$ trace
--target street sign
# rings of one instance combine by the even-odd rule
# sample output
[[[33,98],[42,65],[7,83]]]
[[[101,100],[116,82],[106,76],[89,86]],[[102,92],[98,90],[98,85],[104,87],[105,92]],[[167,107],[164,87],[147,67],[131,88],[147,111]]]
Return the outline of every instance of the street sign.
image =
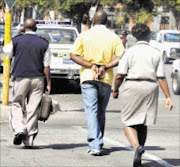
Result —
[[[16,1],[17,0],[5,0],[6,4],[8,5],[9,9],[13,9],[12,8],[14,5]]]

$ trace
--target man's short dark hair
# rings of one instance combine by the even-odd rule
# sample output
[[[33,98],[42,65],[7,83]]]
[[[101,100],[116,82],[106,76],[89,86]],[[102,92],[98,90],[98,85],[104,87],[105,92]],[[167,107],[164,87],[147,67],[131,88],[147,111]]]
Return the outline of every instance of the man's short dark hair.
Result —
[[[148,40],[148,35],[150,34],[150,30],[148,26],[145,24],[137,24],[133,26],[132,30],[132,34],[138,41],[142,40],[146,40],[144,41]]]

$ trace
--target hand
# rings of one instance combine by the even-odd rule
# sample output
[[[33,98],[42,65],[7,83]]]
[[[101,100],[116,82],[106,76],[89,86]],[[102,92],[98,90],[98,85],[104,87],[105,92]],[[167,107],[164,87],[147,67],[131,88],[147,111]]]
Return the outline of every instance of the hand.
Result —
[[[168,110],[168,111],[172,110],[173,106],[171,98],[166,98],[166,107]]]
[[[114,99],[117,99],[119,95],[119,91],[113,91],[112,95]]]
[[[98,80],[98,68],[94,63],[91,68],[91,69],[93,72],[92,80]]]
[[[46,87],[49,94],[50,94],[51,90],[51,86],[50,85],[46,85],[48,86]]]
[[[23,34],[25,32],[24,27],[23,28],[19,28],[18,31],[18,35]]]
[[[98,79],[100,80],[104,78],[105,70],[105,65],[104,65],[100,67],[98,71]]]

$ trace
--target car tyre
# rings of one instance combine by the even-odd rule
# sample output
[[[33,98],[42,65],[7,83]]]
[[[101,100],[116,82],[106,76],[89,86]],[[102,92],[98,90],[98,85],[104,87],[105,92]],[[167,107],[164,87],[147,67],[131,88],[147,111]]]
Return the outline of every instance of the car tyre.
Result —
[[[175,72],[172,78],[172,89],[174,94],[179,95],[180,95],[180,74],[177,72]]]
[[[169,60],[169,59],[166,52],[163,53],[163,58],[164,64],[168,64]]]

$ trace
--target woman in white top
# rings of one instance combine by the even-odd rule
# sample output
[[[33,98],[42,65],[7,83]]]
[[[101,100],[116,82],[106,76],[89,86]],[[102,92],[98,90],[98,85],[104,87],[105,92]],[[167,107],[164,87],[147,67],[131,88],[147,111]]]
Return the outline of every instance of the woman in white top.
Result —
[[[122,121],[124,125],[124,129],[126,136],[133,147],[135,152],[133,166],[137,167],[141,166],[141,156],[144,152],[144,145],[146,140],[147,132],[147,126],[150,125],[155,124],[157,116],[158,102],[159,91],[158,86],[158,82],[166,97],[166,106],[170,111],[172,108],[172,102],[164,72],[164,66],[162,58],[159,50],[152,48],[148,43],[150,39],[150,31],[148,26],[144,24],[136,24],[132,29],[132,35],[136,37],[137,43],[132,47],[128,49],[120,60],[114,84],[113,98],[118,98],[118,90],[123,81],[124,78],[126,78],[121,94],[121,103],[122,101],[121,115]]]

